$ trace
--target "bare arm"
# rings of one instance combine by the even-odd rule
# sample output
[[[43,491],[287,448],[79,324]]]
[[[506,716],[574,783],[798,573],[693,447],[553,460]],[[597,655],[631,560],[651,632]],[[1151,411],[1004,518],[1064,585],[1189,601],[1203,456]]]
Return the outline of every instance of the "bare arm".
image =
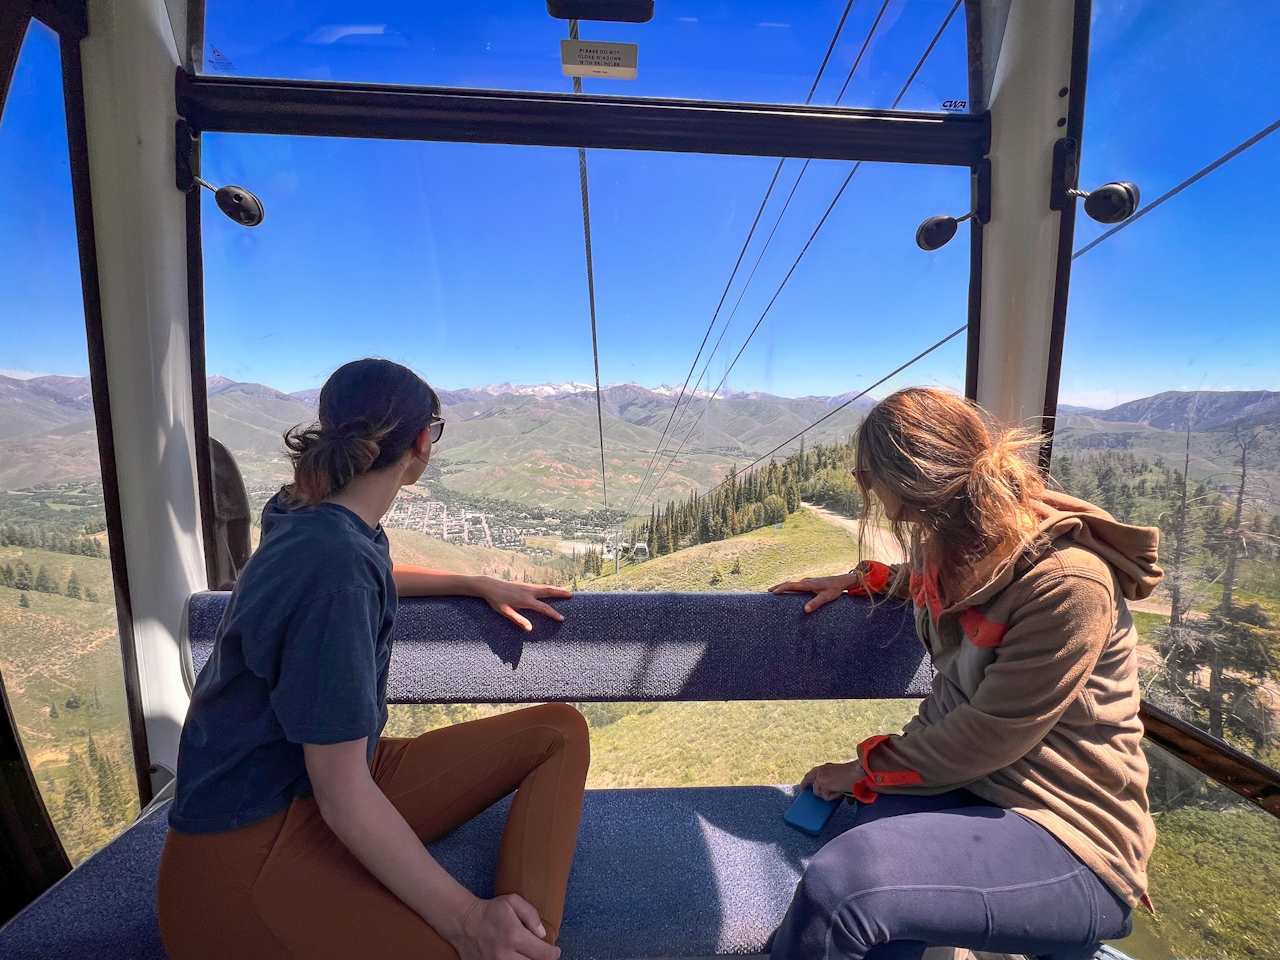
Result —
[[[543,601],[549,598],[565,599],[574,596],[571,592],[560,587],[541,584],[528,584],[505,581],[485,576],[472,576],[408,565],[396,564],[393,569],[393,576],[399,596],[472,596],[486,600],[493,609],[509,619],[526,631],[532,631],[532,623],[517,611],[534,610],[558,621],[563,621],[563,615]]]
[[[383,884],[455,948],[462,960],[558,960],[559,949],[542,941],[545,931],[535,908],[515,894],[484,900],[477,898],[446,872],[435,860],[370,775],[366,760],[367,738],[328,745],[304,744],[305,762],[323,820],[356,857]]]

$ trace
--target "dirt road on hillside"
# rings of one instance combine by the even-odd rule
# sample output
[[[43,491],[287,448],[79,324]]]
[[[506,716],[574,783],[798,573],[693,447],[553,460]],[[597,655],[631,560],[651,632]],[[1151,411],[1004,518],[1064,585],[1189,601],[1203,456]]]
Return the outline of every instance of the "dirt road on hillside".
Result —
[[[888,531],[880,528],[872,527],[867,532],[870,541],[867,545],[872,553],[872,558],[887,563],[896,563],[904,560],[900,547]],[[825,521],[844,528],[856,537],[859,532],[860,521],[846,517],[814,504],[804,503],[805,508]]]

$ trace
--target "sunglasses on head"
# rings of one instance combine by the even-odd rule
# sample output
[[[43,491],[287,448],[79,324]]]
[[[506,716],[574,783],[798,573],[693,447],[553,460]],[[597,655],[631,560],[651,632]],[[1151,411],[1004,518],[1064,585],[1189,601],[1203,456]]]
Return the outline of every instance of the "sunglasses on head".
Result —
[[[441,440],[444,431],[445,419],[438,416],[434,416],[427,426],[429,442],[433,445]]]

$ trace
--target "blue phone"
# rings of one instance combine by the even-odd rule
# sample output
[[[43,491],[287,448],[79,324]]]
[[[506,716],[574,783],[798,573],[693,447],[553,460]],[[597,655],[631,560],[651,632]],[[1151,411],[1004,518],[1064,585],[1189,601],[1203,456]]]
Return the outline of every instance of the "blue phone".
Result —
[[[784,822],[793,827],[811,836],[819,835],[839,806],[843,799],[823,800],[817,797],[810,786],[798,795],[784,815]]]

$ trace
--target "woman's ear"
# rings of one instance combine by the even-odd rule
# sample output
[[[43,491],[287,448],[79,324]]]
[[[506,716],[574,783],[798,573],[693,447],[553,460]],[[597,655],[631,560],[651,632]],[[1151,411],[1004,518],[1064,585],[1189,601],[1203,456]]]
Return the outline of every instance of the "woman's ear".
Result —
[[[430,434],[429,429],[425,428],[417,435],[412,445],[413,452],[415,457],[425,462],[429,461],[431,450]]]

